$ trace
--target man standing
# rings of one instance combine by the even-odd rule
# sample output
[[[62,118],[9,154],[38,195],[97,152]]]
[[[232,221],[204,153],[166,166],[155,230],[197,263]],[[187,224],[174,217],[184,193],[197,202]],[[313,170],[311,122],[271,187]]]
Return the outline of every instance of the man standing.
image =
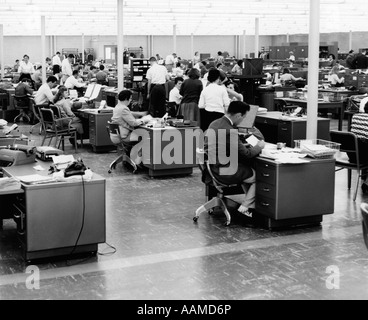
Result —
[[[73,65],[73,61],[74,57],[73,54],[69,54],[66,60],[65,58],[62,63],[62,80],[64,84],[68,77],[72,76],[73,72],[72,65]]]
[[[60,57],[60,52],[57,52],[53,58],[52,57],[53,72],[54,76],[55,74],[59,74],[61,70],[61,67],[62,63]]]
[[[216,120],[211,123],[205,137],[205,148],[214,176],[221,182],[228,184],[242,184],[245,194],[245,200],[237,211],[251,218],[255,208],[256,180],[255,170],[252,167],[251,159],[254,158],[260,154],[266,143],[262,139],[254,146],[243,144],[239,139],[237,126],[242,122],[250,108],[249,104],[239,101],[231,102],[225,115],[221,118]],[[223,160],[230,155],[230,162],[226,163]]]
[[[361,51],[363,52],[357,54],[354,59],[352,63],[352,68],[355,69],[367,69],[368,67],[368,61],[367,52],[365,49]]]
[[[149,101],[149,108],[148,112],[151,116],[156,117],[161,117],[165,115],[166,111],[165,104],[166,106],[166,95],[165,84],[170,78],[167,71],[166,67],[158,64],[156,57],[151,57],[149,61],[151,66],[147,72],[146,77],[148,81],[147,90],[147,98]]]

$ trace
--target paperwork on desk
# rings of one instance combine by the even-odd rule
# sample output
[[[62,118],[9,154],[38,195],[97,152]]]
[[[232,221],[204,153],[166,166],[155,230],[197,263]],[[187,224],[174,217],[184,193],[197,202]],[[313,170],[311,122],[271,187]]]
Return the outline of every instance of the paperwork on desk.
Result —
[[[54,164],[57,169],[61,170],[66,169],[69,164],[75,161],[73,155],[62,155],[58,156],[52,156],[52,159]]]
[[[20,182],[13,178],[1,178],[0,181],[0,192],[13,191],[21,189],[21,185]]]
[[[262,157],[272,159],[276,161],[277,163],[286,164],[298,164],[309,163],[310,161],[303,159],[308,155],[306,154],[301,154],[299,149],[285,148],[281,150],[277,150],[275,146],[270,146],[266,145],[266,146],[262,151],[260,155]]]
[[[19,176],[16,178],[23,183],[28,184],[37,184],[48,183],[53,181],[53,177],[51,176],[47,176],[36,174],[31,175]]]

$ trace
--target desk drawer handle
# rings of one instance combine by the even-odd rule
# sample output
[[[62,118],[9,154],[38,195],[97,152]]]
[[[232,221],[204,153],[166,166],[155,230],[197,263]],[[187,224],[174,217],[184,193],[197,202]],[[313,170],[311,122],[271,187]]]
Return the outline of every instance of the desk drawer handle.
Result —
[[[282,131],[288,131],[288,128],[281,128]]]
[[[268,188],[263,188],[263,191],[266,192],[270,192],[270,189]]]
[[[270,204],[263,202],[261,202],[261,205],[265,207],[269,207],[270,205]]]
[[[262,173],[263,177],[270,177],[270,174],[263,173],[263,175]]]

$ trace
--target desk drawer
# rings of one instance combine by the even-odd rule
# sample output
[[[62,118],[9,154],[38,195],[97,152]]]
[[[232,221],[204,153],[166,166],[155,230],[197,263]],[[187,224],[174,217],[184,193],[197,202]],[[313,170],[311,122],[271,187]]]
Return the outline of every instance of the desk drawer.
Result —
[[[256,174],[256,178],[257,182],[260,181],[264,182],[268,184],[275,185],[276,181],[276,168],[273,166],[267,164],[261,163],[262,164],[257,164]]]
[[[256,200],[256,212],[259,213],[263,214],[269,217],[273,218],[275,217],[276,209],[276,200],[261,196],[257,195]]]
[[[255,123],[264,124],[268,125],[277,126],[278,122],[278,120],[277,119],[265,118],[261,117],[257,117]]]
[[[266,197],[272,199],[276,199],[276,187],[273,185],[267,183],[261,182],[257,182],[256,185],[256,192],[257,196]]]

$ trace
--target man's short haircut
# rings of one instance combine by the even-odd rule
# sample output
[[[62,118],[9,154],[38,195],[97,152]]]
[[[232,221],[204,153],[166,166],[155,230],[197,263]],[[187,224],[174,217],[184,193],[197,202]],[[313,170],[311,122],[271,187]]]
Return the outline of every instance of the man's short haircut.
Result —
[[[210,69],[208,73],[208,81],[211,83],[215,82],[216,80],[220,78],[220,72],[219,70],[214,68],[215,69]]]
[[[239,113],[243,115],[245,115],[250,109],[250,105],[244,102],[240,101],[232,101],[229,106],[227,112],[228,114],[233,115]]]
[[[49,76],[47,79],[47,83],[50,82],[54,83],[57,82],[57,78],[54,76]]]
[[[19,62],[19,59],[16,59],[15,61],[16,63]]]
[[[22,57],[25,58],[27,57],[29,60],[29,56],[26,54]]]
[[[188,72],[187,75],[190,79],[195,80],[200,78],[200,74],[199,70],[195,68],[191,68]]]
[[[60,54],[59,50],[57,53],[56,51],[56,54]]]
[[[155,57],[151,57],[149,60],[150,62],[155,61],[157,62],[157,59]]]
[[[101,71],[105,69],[104,65],[101,64],[99,68]]]
[[[74,76],[79,74],[79,70],[73,70],[72,76],[73,75]]]
[[[207,62],[205,61],[200,62],[204,65],[202,66],[206,66],[207,64]]]
[[[133,93],[129,90],[123,90],[119,93],[118,98],[118,100],[121,101],[129,100],[131,98],[132,94]]]
[[[174,81],[175,82],[175,86],[179,81],[183,82],[185,80],[181,77],[176,77]]]
[[[73,54],[69,54],[68,57],[69,58],[70,58],[74,59],[74,55]]]

